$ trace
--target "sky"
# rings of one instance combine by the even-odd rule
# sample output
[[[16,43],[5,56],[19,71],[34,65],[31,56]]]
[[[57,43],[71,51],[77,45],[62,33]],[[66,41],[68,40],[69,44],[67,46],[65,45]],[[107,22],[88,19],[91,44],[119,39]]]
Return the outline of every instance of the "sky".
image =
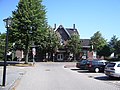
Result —
[[[50,26],[54,27],[54,24],[56,24],[58,28],[59,25],[63,25],[63,27],[68,28],[72,28],[73,26],[73,24],[75,24],[78,31],[81,39],[91,39],[89,38],[95,34],[99,30],[103,37],[109,41],[113,35],[115,35],[120,39],[120,5],[120,0],[43,0],[43,5],[47,6],[46,7],[46,11],[47,11],[46,15],[48,23]],[[6,31],[3,20],[5,18],[12,16],[12,11],[13,11],[18,8],[15,7],[18,5],[19,0],[0,0],[0,32],[2,33],[6,32]]]

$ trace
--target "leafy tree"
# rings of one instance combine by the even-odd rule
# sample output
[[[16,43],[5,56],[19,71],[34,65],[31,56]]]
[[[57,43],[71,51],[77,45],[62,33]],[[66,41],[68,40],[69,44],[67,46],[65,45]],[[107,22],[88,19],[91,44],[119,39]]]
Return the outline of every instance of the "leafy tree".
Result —
[[[103,56],[106,57],[110,56],[111,52],[110,51],[110,47],[107,45],[106,45],[100,50],[99,55],[99,56]]]
[[[115,47],[118,40],[119,39],[115,36],[117,35],[113,35],[113,36],[110,41],[109,44],[110,49],[111,53],[115,53],[116,55],[116,48]]]
[[[28,63],[28,56],[29,48],[32,43],[32,41],[36,42],[40,42],[38,43],[40,44],[45,35],[47,28],[46,14],[45,7],[46,6],[42,5],[42,0],[20,0],[18,4],[17,8],[14,12],[13,10],[13,20],[12,27],[10,33],[10,41],[13,42],[20,44],[24,49],[25,61],[25,63]]]
[[[47,42],[48,40],[47,45],[48,45],[47,48],[48,53],[49,51],[49,57],[50,55],[52,60],[53,56],[53,53],[55,53],[60,44],[59,38],[56,33],[55,30],[54,32],[52,28],[50,28],[48,29],[48,33]]]
[[[80,54],[81,47],[79,35],[75,34],[73,34],[69,40],[68,39],[67,46],[71,53],[73,53],[74,59],[75,61],[76,57],[76,56],[79,52]]]
[[[93,46],[93,50],[97,52],[97,55],[101,55],[101,51],[106,44],[107,46],[107,40],[105,40],[102,36],[102,34],[98,31],[95,33],[94,34],[91,38],[91,43]]]
[[[116,53],[120,58],[120,41],[119,39],[116,43],[115,48]]]
[[[57,48],[59,47],[60,43],[59,37],[58,37],[56,32],[51,29],[53,28],[49,29],[49,36],[48,41],[49,39],[48,43],[49,41],[48,45],[50,45],[47,47],[50,47],[52,52],[56,52]]]
[[[48,53],[49,55],[48,56],[49,60],[51,55],[52,58],[53,54],[54,53],[55,53],[60,44],[58,35],[57,34],[53,29],[49,26],[47,29],[46,33],[42,41],[41,40],[42,43],[38,45],[41,45],[40,48],[41,46],[41,50],[45,53],[44,54]],[[39,42],[38,41],[38,43],[39,43]]]
[[[3,60],[4,58],[5,45],[5,33],[1,34],[0,32],[0,60]]]

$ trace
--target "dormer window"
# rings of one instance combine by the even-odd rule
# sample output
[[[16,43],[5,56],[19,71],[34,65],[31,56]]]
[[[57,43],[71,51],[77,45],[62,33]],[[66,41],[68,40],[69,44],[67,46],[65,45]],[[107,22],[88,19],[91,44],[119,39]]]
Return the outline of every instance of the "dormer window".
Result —
[[[62,45],[64,44],[64,40],[62,38],[60,41],[61,46]]]

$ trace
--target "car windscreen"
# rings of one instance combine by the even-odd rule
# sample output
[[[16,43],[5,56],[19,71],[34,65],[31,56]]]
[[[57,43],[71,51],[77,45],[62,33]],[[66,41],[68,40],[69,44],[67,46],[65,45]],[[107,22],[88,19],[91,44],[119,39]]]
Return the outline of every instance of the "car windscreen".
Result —
[[[108,62],[107,67],[114,67],[115,65],[115,63],[109,63]]]

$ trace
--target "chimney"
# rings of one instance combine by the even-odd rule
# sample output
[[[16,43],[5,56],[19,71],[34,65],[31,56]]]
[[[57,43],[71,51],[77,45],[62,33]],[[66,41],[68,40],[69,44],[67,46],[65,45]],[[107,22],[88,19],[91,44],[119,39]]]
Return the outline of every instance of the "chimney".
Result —
[[[54,31],[56,28],[56,24],[54,24]]]
[[[75,24],[73,24],[73,28],[75,31]]]

